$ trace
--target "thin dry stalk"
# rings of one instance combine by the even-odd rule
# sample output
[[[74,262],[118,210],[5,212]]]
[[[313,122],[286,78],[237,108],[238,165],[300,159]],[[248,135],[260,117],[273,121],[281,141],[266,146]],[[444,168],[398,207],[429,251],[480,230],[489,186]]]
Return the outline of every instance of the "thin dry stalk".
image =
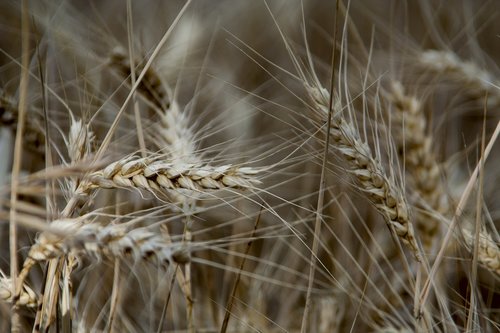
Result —
[[[13,282],[11,287],[12,292],[18,297],[23,289],[23,283],[18,281],[17,236],[17,212],[18,190],[18,179],[20,174],[22,158],[22,146],[28,98],[29,70],[28,70],[30,58],[30,30],[29,7],[28,1],[22,1],[22,67],[19,91],[20,91],[17,131],[16,133],[12,171],[11,197],[10,198],[11,206],[9,220],[9,239],[10,261],[10,276]],[[20,317],[17,307],[13,307],[13,312],[11,318],[11,332],[20,332]],[[16,293],[18,288],[20,292]]]
[[[252,244],[252,240],[255,236],[260,220],[260,212],[254,225],[254,228],[250,237],[250,241],[247,244],[242,261],[241,262],[238,270],[238,274],[234,283],[231,294],[230,294],[228,302],[225,309],[225,313],[222,325],[219,333],[226,333],[226,332],[231,314],[232,308],[241,277],[241,273],[243,269],[249,252]]]
[[[394,137],[397,149],[401,159],[405,164],[405,168],[409,176],[410,183],[417,193],[417,208],[415,216],[415,222],[425,248],[430,249],[440,229],[439,215],[448,216],[450,210],[450,206],[444,183],[440,175],[440,170],[437,157],[432,148],[434,143],[433,137],[428,133],[427,122],[420,102],[416,97],[405,94],[404,88],[400,82],[392,81],[390,93],[388,97],[394,107],[395,112],[391,113],[391,119],[395,133]]]
[[[385,219],[390,229],[413,253],[419,262],[421,260],[419,249],[409,215],[410,210],[401,189],[388,175],[380,162],[374,157],[368,144],[362,140],[358,130],[342,116],[342,108],[337,102],[334,106],[334,113],[332,119],[332,127],[330,133],[332,140],[332,145],[343,158],[347,165],[347,170],[357,181],[359,187]],[[330,94],[323,88],[318,88],[306,84],[307,91],[313,103],[313,110],[316,117],[323,122],[328,114],[328,109]]]

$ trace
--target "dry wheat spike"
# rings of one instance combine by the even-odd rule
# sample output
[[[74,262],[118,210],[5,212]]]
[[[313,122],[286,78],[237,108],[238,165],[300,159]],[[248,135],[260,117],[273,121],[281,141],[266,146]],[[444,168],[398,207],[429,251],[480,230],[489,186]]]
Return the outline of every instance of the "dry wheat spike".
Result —
[[[112,163],[102,170],[90,174],[87,179],[90,183],[83,190],[84,192],[96,187],[103,188],[138,188],[150,191],[175,190],[207,191],[227,188],[246,189],[252,188],[260,182],[256,177],[261,170],[255,168],[226,165],[215,167],[206,165],[184,164],[177,164],[162,160],[153,160],[146,158],[139,158],[132,156]]]
[[[390,228],[400,240],[409,247],[419,261],[420,255],[412,224],[409,215],[409,208],[401,190],[388,176],[380,162],[374,157],[368,144],[362,140],[360,135],[356,128],[343,117],[341,107],[336,102],[334,109],[330,135],[332,140],[332,144],[336,151],[341,154],[348,167],[348,172],[355,177],[360,188],[368,197],[378,211],[382,214]],[[307,91],[313,103],[314,113],[321,123],[326,120],[328,116],[330,93],[321,87],[316,87],[306,84]]]

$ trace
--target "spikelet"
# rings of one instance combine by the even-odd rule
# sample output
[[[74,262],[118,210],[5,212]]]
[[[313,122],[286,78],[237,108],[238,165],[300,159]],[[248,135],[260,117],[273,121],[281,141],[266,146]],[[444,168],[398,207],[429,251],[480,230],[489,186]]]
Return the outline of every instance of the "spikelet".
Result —
[[[84,159],[89,156],[92,150],[92,146],[95,138],[94,133],[85,125],[81,119],[76,119],[72,118],[70,129],[67,141],[68,154],[71,162],[76,162]]]
[[[151,135],[152,144],[161,151],[165,153],[168,158],[178,162],[189,163],[199,163],[200,160],[196,153],[195,140],[195,136],[189,125],[189,119],[175,100],[173,100],[169,109],[164,110],[160,115],[160,121],[154,125],[154,131]]]
[[[390,228],[401,241],[409,247],[419,261],[420,255],[412,224],[409,217],[409,208],[406,202],[402,191],[398,185],[388,177],[381,163],[374,157],[368,144],[362,140],[356,128],[349,123],[342,115],[340,105],[334,105],[334,109],[330,133],[332,145],[343,158],[347,165],[347,171],[356,179],[359,186],[386,221]],[[327,119],[329,104],[329,93],[326,89],[314,87],[306,83],[306,89],[313,103],[314,114],[322,123]]]

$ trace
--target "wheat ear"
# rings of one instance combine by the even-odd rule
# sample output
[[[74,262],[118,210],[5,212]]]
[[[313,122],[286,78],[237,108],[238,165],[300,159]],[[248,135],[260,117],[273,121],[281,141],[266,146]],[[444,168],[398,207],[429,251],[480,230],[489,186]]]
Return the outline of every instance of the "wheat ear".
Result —
[[[91,189],[96,187],[105,188],[139,188],[151,191],[174,190],[181,190],[202,191],[222,189],[226,188],[249,189],[260,182],[255,176],[259,174],[259,169],[248,167],[241,167],[230,165],[215,167],[205,165],[183,164],[176,164],[161,160],[153,161],[147,158],[139,158],[132,156],[112,163],[102,170],[90,174],[87,179],[90,182],[86,189]]]
[[[500,277],[500,248],[498,244],[494,241],[489,233],[481,229],[479,236],[478,257],[479,262],[486,268]],[[472,249],[475,239],[474,235],[468,230],[463,229],[463,234],[467,245]]]
[[[347,171],[356,179],[359,186],[377,210],[381,213],[389,227],[401,241],[409,247],[419,261],[421,260],[412,224],[409,217],[409,208],[401,190],[392,179],[388,177],[381,163],[374,157],[368,144],[362,140],[358,130],[342,116],[342,108],[335,102],[330,134],[333,146],[347,164]],[[324,122],[328,114],[330,93],[325,89],[306,84],[307,91],[313,103],[313,111],[320,122]]]
[[[416,97],[405,94],[404,88],[400,82],[392,80],[391,89],[388,97],[395,110],[391,115],[391,119],[395,133],[394,137],[398,152],[408,174],[410,181],[423,203],[419,205],[415,215],[416,226],[422,238],[423,244],[426,248],[431,248],[433,240],[439,231],[440,222],[436,214],[426,213],[430,208],[441,215],[448,215],[450,207],[444,184],[440,176],[440,169],[437,163],[438,159],[432,148],[433,140],[432,136],[427,133],[427,124],[420,101]]]
[[[500,105],[500,91],[498,88],[500,84],[490,73],[482,69],[472,61],[465,61],[461,59],[454,53],[450,51],[427,50],[421,53],[418,57],[418,62],[423,68],[444,76],[457,83],[462,87],[466,88],[469,95],[474,98],[482,99],[487,91],[488,95],[488,103],[492,106],[496,106]]]

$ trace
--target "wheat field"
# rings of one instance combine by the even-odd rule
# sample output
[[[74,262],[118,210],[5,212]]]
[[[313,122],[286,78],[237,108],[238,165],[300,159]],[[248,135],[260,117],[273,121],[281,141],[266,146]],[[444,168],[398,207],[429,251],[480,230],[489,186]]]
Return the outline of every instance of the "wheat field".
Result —
[[[0,332],[29,332],[435,332],[495,332],[500,330],[500,144],[500,5],[497,1],[339,0],[300,0],[36,1],[0,1]]]

